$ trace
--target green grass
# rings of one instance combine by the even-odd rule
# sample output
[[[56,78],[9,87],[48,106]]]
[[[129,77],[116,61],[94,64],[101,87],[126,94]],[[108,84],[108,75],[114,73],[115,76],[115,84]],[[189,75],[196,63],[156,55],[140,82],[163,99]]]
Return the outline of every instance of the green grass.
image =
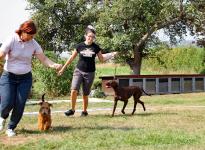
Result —
[[[96,67],[96,76],[97,78],[101,76],[106,76],[123,75],[128,75],[132,74],[132,70],[130,68],[127,64],[123,65],[118,64],[106,63],[104,64],[97,64]],[[151,68],[145,64],[142,64],[141,75],[147,75],[164,74],[195,74],[196,72],[189,68],[190,69],[186,69],[182,70],[183,69],[177,70],[173,70],[157,67],[159,68]],[[116,73],[115,71],[116,68]]]
[[[126,115],[122,115],[120,111],[124,103],[118,101],[118,108],[115,113],[115,117],[111,117],[112,110],[106,110],[93,112],[89,112],[89,116],[85,118],[80,117],[80,112],[78,112],[72,117],[65,117],[63,113],[56,113],[52,114],[52,129],[46,132],[40,132],[37,128],[37,115],[24,115],[16,130],[18,135],[18,136],[11,138],[7,138],[3,132],[0,132],[0,149],[25,150],[48,150],[52,149],[57,150],[134,150],[196,150],[204,150],[205,144],[205,128],[204,124],[205,120],[205,93],[192,93],[188,94],[180,94],[162,95],[144,96],[141,98],[145,103],[146,109],[145,113],[138,103],[135,115],[131,116],[130,114],[133,108],[133,101],[131,98],[125,110]],[[117,66],[116,71],[116,75],[130,74],[130,68],[127,66],[108,64],[97,64],[96,76],[95,80],[99,80],[99,76],[109,75],[113,76],[115,73],[115,66]],[[113,103],[107,103],[89,103],[89,109],[102,108],[113,108]],[[63,103],[53,104],[52,111],[59,110],[63,111],[70,108],[70,103],[65,102]],[[38,112],[40,106],[36,105],[26,105],[25,112]],[[46,99],[50,101],[58,99],[69,99],[69,96],[53,98],[46,94]],[[156,74],[151,70],[142,68],[142,74]],[[81,110],[83,104],[78,102],[76,108],[76,109]],[[111,96],[106,98],[112,101],[113,97]],[[37,89],[41,86],[37,84]]]
[[[108,63],[104,64],[97,64],[96,67],[96,74],[98,77],[101,76],[107,76],[120,75],[118,74],[123,75],[127,75],[131,74],[131,71],[128,65],[123,65]],[[116,73],[115,71],[116,68]]]
[[[104,64],[97,64],[96,67],[96,75],[97,77],[102,76],[107,76],[122,75],[128,75],[132,74],[132,70],[130,68],[127,64],[123,65],[110,63],[106,63]],[[142,67],[141,74],[156,74],[160,72],[158,71],[156,71],[149,68],[143,69]]]
[[[157,95],[149,97],[150,96],[143,96],[142,99],[145,103],[147,109],[144,113],[141,106],[137,104],[137,109],[135,115],[131,116],[130,114],[133,106],[133,101],[131,98],[126,109],[126,116],[120,113],[123,103],[118,101],[118,109],[116,110],[115,117],[111,117],[111,110],[103,111],[89,112],[89,116],[84,118],[80,117],[80,112],[78,112],[72,117],[65,117],[63,113],[56,113],[52,114],[52,124],[53,128],[49,131],[43,132],[38,131],[37,126],[37,115],[24,115],[16,130],[19,135],[13,138],[7,138],[3,132],[0,133],[0,149],[24,150],[31,149],[38,150],[36,149],[48,150],[52,149],[59,150],[113,150],[117,149],[122,150],[134,150],[138,149],[145,150],[165,150],[163,149],[172,150],[204,150],[205,144],[205,128],[204,124],[205,120],[205,97],[205,93],[194,93],[190,94]],[[89,103],[89,108],[113,108],[113,103]],[[70,103],[60,103],[58,104],[54,104],[52,111],[59,110],[66,110]],[[39,107],[38,105],[27,105],[25,111],[27,112],[38,111]],[[81,102],[77,104],[77,109],[82,109]],[[107,98],[112,99],[112,96]]]

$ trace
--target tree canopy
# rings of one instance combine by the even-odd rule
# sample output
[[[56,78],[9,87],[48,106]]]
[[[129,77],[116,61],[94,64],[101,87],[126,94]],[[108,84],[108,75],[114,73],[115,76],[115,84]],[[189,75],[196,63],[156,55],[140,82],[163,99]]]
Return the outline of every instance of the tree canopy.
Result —
[[[58,51],[68,50],[73,44],[82,40],[83,34],[83,32],[86,26],[91,22],[90,20],[86,18],[82,19],[82,16],[85,12],[87,8],[87,4],[82,1],[70,0],[27,0],[28,2],[28,9],[32,11],[32,19],[37,23],[38,27],[38,34],[36,38],[41,44],[45,50]]]
[[[203,0],[171,0],[102,0],[60,0],[28,0],[30,9],[33,10],[33,18],[38,22],[39,32],[37,39],[46,46],[44,48],[51,50],[59,50],[61,51],[67,49],[77,42],[82,41],[85,27],[89,24],[95,25],[97,32],[97,37],[96,42],[100,44],[106,51],[118,51],[119,53],[118,57],[121,62],[126,62],[131,68],[134,74],[140,74],[141,65],[143,57],[150,53],[149,46],[154,45],[159,41],[156,32],[163,29],[170,38],[171,43],[177,43],[177,37],[182,38],[189,30],[191,34],[204,35],[204,22],[205,18],[204,11],[204,4]]]

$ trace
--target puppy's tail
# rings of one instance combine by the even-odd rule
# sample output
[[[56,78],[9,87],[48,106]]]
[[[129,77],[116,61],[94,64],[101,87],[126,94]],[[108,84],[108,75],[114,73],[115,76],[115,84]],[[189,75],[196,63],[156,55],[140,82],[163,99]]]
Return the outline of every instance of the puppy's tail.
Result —
[[[151,94],[149,94],[146,92],[145,91],[143,88],[141,88],[142,92],[149,96],[151,96]]]
[[[42,96],[42,102],[46,101],[44,100],[45,92]]]

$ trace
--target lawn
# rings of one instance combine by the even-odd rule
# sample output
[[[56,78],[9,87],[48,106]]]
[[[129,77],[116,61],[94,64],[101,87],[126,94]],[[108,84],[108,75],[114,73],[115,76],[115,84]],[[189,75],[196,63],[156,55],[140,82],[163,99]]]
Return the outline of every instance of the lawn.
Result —
[[[144,113],[141,106],[137,104],[137,109],[135,115],[131,116],[130,114],[133,106],[133,101],[131,98],[126,109],[126,115],[123,115],[119,112],[123,104],[119,101],[115,116],[116,117],[111,117],[111,113],[113,105],[112,100],[110,104],[106,102],[98,103],[89,103],[89,109],[110,108],[106,110],[90,111],[88,117],[80,117],[81,103],[77,103],[77,111],[75,115],[71,117],[65,117],[63,112],[52,114],[53,123],[52,124],[53,128],[49,131],[45,132],[41,132],[37,130],[37,115],[24,115],[19,125],[16,130],[18,135],[15,137],[9,138],[5,136],[4,132],[0,132],[1,149],[23,150],[29,149],[40,150],[48,150],[52,149],[61,150],[113,150],[134,150],[138,149],[147,150],[194,150],[204,150],[205,144],[205,128],[204,124],[205,120],[205,93],[194,93],[190,94],[157,95],[150,96],[143,96],[142,99],[145,103],[147,109]],[[59,110],[64,111],[69,107],[69,103],[64,102],[64,103],[53,104],[52,112]],[[36,105],[27,105],[25,111],[26,112],[37,112],[40,106]],[[110,96],[108,99],[112,99]]]

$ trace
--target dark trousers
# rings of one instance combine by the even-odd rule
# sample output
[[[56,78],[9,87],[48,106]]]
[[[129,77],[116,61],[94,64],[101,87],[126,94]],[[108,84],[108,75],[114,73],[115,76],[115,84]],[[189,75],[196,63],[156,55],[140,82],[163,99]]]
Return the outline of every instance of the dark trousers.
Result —
[[[17,125],[22,117],[24,110],[25,104],[32,86],[32,73],[30,72],[26,74],[20,75],[16,75],[12,73],[4,71],[2,74],[0,81],[0,92],[1,100],[0,109],[0,113],[1,117],[5,119],[8,118],[10,112],[12,109],[12,112],[9,123],[8,124],[8,129],[15,129]]]

